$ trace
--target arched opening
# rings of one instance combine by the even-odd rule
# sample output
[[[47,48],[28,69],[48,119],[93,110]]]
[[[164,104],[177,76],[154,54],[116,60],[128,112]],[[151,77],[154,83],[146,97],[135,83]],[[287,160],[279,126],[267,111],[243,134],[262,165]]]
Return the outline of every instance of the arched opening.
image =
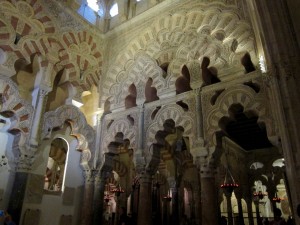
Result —
[[[246,74],[247,73],[251,73],[249,72],[255,71],[255,67],[252,62],[250,54],[248,53],[249,52],[245,53],[243,57],[241,59],[241,64],[244,66]]]
[[[136,86],[133,84],[131,84],[128,89],[129,94],[128,95],[125,99],[125,108],[128,109],[136,106],[137,105],[136,102],[137,93]]]
[[[149,78],[147,82],[146,81],[145,94],[145,99],[146,97],[145,103],[146,103],[158,100],[160,98],[157,95],[157,91],[155,87],[152,87],[153,82],[152,78]]]
[[[213,67],[208,67],[210,63],[210,59],[207,57],[203,57],[202,64],[201,63],[202,76],[203,86],[205,86],[221,82],[219,78],[217,76],[217,70]]]
[[[65,171],[66,173],[65,169],[67,166],[67,162],[69,147],[67,142],[62,138],[55,138],[51,143],[47,165],[45,176],[44,189],[48,191],[53,191],[55,192],[64,191]]]
[[[231,224],[235,221],[239,224],[245,224],[258,223],[264,218],[273,219],[273,211],[279,209],[283,212],[283,217],[287,218],[290,212],[289,210],[285,210],[284,204],[289,208],[288,200],[284,201],[283,199],[287,199],[288,191],[285,181],[284,171],[278,167],[283,165],[282,154],[280,150],[269,141],[265,125],[259,119],[258,115],[253,111],[245,111],[243,106],[239,104],[232,104],[229,108],[228,112],[229,116],[221,118],[219,125],[222,131],[216,134],[219,152],[215,155],[217,160],[220,162],[218,166],[219,180],[219,184],[225,183],[229,170],[231,178],[240,186],[231,189],[231,197],[228,197],[228,193],[226,188],[219,188],[219,194],[224,193],[220,210],[222,216],[226,216]]]
[[[181,75],[182,76],[178,77],[175,83],[176,89],[176,94],[179,94],[192,90],[190,86],[190,74],[188,69],[186,65],[185,64],[182,68]]]

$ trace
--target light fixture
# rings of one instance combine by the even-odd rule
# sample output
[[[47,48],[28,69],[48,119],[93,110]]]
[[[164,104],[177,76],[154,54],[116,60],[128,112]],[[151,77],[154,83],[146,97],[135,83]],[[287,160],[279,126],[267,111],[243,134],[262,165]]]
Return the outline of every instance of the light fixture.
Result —
[[[259,192],[254,192],[253,195],[256,199],[256,197],[259,198],[261,201],[264,197],[264,196],[268,195],[264,193],[261,191],[257,191]]]
[[[279,197],[278,196],[276,192],[275,195],[272,199],[272,201],[277,202],[275,203],[279,203],[284,199]]]
[[[235,182],[233,177],[228,167],[227,166],[226,171],[225,178],[223,184],[220,185],[220,186],[224,191],[225,193],[232,194],[233,190],[238,187],[239,187],[239,184]]]
[[[117,187],[112,190],[113,194],[114,192],[117,197],[121,195],[119,194],[126,192],[121,188],[120,183]]]

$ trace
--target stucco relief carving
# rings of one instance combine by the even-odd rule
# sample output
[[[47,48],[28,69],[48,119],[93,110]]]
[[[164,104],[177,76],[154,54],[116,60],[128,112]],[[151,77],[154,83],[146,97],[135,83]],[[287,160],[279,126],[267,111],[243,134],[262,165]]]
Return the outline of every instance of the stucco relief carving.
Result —
[[[162,75],[162,70],[152,58],[145,54],[136,54],[134,61],[128,61],[126,65],[126,70],[120,72],[117,76],[117,81],[110,89],[110,96],[116,96],[114,103],[116,104],[124,102],[125,97],[128,95],[128,89],[131,84],[135,84],[137,88],[138,94],[137,99],[145,99],[144,89],[141,87],[145,87],[146,81],[147,83],[148,78],[152,78],[153,82],[152,86],[158,90],[158,96],[159,94],[159,90],[166,87],[166,83]],[[103,97],[106,98],[108,97]]]
[[[115,81],[117,75],[121,73],[128,64],[128,62],[132,62],[138,51],[144,50],[152,58],[159,59],[163,61],[160,56],[165,54],[172,57],[168,71],[168,75],[172,74],[170,83],[174,82],[175,78],[180,75],[182,65],[186,63],[190,60],[201,60],[202,56],[207,56],[211,58],[211,65],[218,68],[222,68],[225,66],[229,66],[235,61],[240,58],[241,54],[247,51],[252,52],[254,40],[252,31],[248,23],[240,19],[237,12],[225,12],[224,7],[216,4],[215,7],[202,9],[200,6],[202,4],[194,4],[192,13],[186,14],[192,9],[177,10],[176,15],[172,15],[168,17],[160,18],[149,28],[131,43],[123,53],[116,57],[116,66],[109,68],[107,75],[108,78],[103,85],[103,93],[106,95],[112,94],[109,89]],[[237,44],[235,48],[231,48],[234,39]],[[179,26],[184,32],[178,31]]]
[[[123,140],[124,139],[128,139],[130,142],[130,148],[135,149],[137,148],[136,143],[137,145],[136,136],[137,138],[136,130],[138,129],[134,129],[134,125],[133,127],[127,119],[120,118],[122,119],[116,119],[108,129],[103,132],[106,133],[106,134],[103,139],[104,140],[102,144],[102,149],[107,149],[107,147],[111,141],[112,142],[115,141],[115,137],[120,131],[124,136]]]
[[[259,118],[257,122],[261,121],[265,123],[267,130],[267,134],[271,142],[277,140],[277,138],[274,125],[274,121],[271,114],[269,110],[269,105],[266,94],[262,91],[257,93],[251,88],[245,85],[237,84],[223,91],[220,95],[216,101],[215,105],[209,110],[205,108],[204,115],[204,128],[206,136],[205,138],[209,143],[210,146],[216,145],[215,133],[220,130],[219,126],[219,122],[222,117],[230,117],[228,109],[231,105],[236,104],[241,104],[244,108],[244,112],[251,111],[256,112]],[[208,101],[207,99],[204,101]],[[274,144],[277,145],[277,143]]]

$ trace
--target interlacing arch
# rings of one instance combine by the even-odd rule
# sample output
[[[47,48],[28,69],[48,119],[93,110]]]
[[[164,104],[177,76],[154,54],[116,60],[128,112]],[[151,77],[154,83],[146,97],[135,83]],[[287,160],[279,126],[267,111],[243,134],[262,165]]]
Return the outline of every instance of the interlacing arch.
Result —
[[[176,104],[172,104],[167,106],[163,106],[157,114],[154,119],[155,122],[150,125],[146,132],[146,137],[147,137],[146,141],[148,150],[152,144],[157,142],[155,137],[158,131],[164,129],[163,125],[166,120],[171,119],[175,122],[176,127],[180,126],[184,128],[184,136],[188,136],[191,138],[195,133],[195,127],[193,126],[194,122],[193,118],[193,114],[189,112],[184,112],[182,108]]]
[[[219,122],[221,118],[226,117],[230,117],[229,112],[229,108],[234,104],[239,104],[244,107],[244,112],[250,111],[255,112],[258,116],[258,122],[263,122],[266,126],[266,128],[268,137],[272,142],[272,138],[276,136],[276,133],[273,120],[270,115],[270,113],[265,100],[267,96],[261,96],[255,92],[252,88],[244,85],[236,85],[235,87],[225,90],[218,98],[213,108],[204,119],[204,128],[206,136],[205,138],[209,143],[212,147],[212,145],[216,146],[216,132],[220,131]]]
[[[0,112],[2,113],[6,112],[10,112],[14,113],[14,117],[15,121],[11,124],[10,131],[21,131],[22,134],[27,136],[29,134],[30,128],[33,112],[33,108],[30,103],[27,102],[20,97],[17,85],[9,78],[5,76],[1,75],[0,76],[0,92],[1,96],[0,103]]]
[[[120,84],[114,84],[117,86],[115,87],[119,86],[122,88],[122,92],[120,98],[116,99],[118,103],[122,103],[125,99],[128,94],[128,89],[131,84],[135,84],[135,86],[139,89],[145,90],[144,89],[148,78],[152,78],[153,81],[152,86],[159,90],[166,88],[166,83],[162,75],[162,71],[160,67],[158,67],[157,63],[147,55],[141,55],[139,54],[134,62],[126,72],[120,76],[127,77],[127,79],[123,79]],[[114,92],[115,91],[121,90],[119,88],[114,88]],[[139,97],[145,97],[143,91],[142,94],[144,96],[136,96]]]
[[[190,10],[185,9],[180,9],[175,14],[159,18],[154,22],[152,26],[146,29],[145,32],[129,44],[125,51],[116,57],[115,63],[108,71],[105,82],[103,85],[103,97],[106,99],[114,94],[117,86],[127,77],[124,75],[129,62],[133,62],[136,54],[143,49],[150,58],[157,59],[166,52],[170,55],[176,55],[169,64],[168,73],[175,77],[167,83],[170,88],[181,73],[182,66],[190,60],[200,60],[205,56],[210,57],[211,61],[211,66],[218,68],[222,68],[225,66],[236,66],[234,61],[247,51],[252,55],[254,41],[253,34],[250,26],[244,21],[240,19],[237,13],[227,11],[225,6],[221,4],[204,5],[198,2],[192,6],[188,6]],[[233,56],[238,55],[238,57]]]
[[[106,134],[103,139],[104,140],[103,143],[102,147],[105,149],[107,149],[107,148],[110,143],[115,141],[115,138],[118,133],[122,133],[124,135],[123,139],[128,139],[130,143],[130,148],[135,149],[136,149],[136,143],[137,145],[136,138],[137,135],[136,132],[137,129],[133,126],[130,123],[127,119],[119,119],[115,121],[114,121],[106,132],[105,131]]]

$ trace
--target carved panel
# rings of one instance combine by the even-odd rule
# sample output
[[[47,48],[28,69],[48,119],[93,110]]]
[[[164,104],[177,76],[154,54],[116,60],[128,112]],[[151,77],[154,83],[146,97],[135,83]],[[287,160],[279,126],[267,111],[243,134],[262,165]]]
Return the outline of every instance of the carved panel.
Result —
[[[24,201],[27,203],[34,203],[38,204],[41,203],[43,194],[44,192],[43,185],[44,187],[44,177],[43,175],[31,174],[28,177],[28,182],[27,184],[25,197]]]

